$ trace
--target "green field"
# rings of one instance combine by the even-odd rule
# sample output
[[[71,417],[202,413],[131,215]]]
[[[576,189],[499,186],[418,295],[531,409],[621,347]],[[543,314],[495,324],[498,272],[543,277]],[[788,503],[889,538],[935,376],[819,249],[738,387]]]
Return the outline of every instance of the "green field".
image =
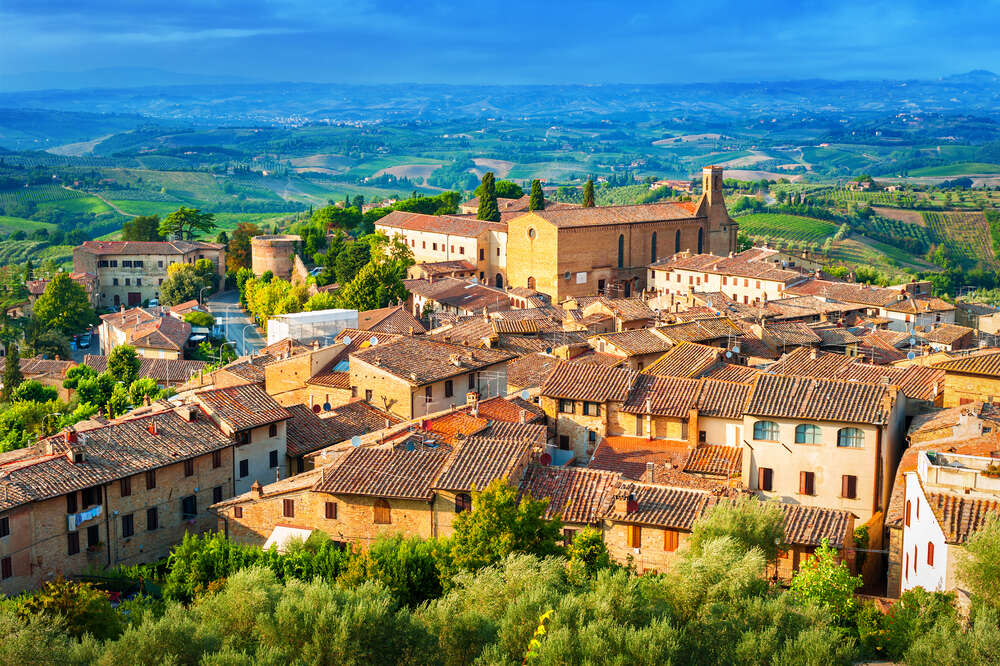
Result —
[[[40,229],[46,229],[53,232],[57,227],[53,224],[19,217],[4,216],[0,215],[0,230],[4,233],[9,233],[19,230],[23,230],[28,233]]]
[[[948,247],[966,263],[972,265],[982,262],[986,267],[997,270],[1000,266],[993,251],[989,228],[983,212],[948,211],[944,212],[932,212],[924,211],[922,214],[929,228],[933,230],[938,238],[944,239]]]
[[[927,167],[910,171],[908,176],[915,177],[949,177],[966,175],[971,174],[1000,174],[1000,164],[977,162],[964,162],[941,166]]]
[[[762,236],[782,238],[790,240],[822,243],[825,239],[834,235],[838,229],[838,225],[832,222],[808,217],[787,214],[773,213],[756,213],[737,218],[741,233],[751,236]]]
[[[23,263],[30,259],[37,265],[49,260],[55,260],[68,268],[72,260],[73,246],[65,245],[44,247],[42,242],[29,240],[17,241],[6,240],[0,242],[0,266]]]

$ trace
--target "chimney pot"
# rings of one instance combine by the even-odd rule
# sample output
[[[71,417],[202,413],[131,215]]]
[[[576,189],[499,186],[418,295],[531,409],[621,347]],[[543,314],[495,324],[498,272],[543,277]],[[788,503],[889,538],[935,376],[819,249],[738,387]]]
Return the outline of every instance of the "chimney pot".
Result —
[[[257,496],[255,497],[262,498],[264,494],[262,487],[259,481],[255,480],[251,487],[251,492]]]

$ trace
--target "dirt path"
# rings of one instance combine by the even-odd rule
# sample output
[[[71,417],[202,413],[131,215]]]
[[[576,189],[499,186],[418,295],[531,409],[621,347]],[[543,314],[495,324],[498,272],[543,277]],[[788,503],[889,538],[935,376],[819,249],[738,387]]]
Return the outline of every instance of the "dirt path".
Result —
[[[88,196],[94,196],[103,202],[111,208],[117,213],[125,217],[137,217],[137,214],[134,214],[126,212],[121,209],[116,205],[107,200],[105,197],[98,193],[94,192],[89,192],[72,188],[64,185],[64,189],[80,192]]]

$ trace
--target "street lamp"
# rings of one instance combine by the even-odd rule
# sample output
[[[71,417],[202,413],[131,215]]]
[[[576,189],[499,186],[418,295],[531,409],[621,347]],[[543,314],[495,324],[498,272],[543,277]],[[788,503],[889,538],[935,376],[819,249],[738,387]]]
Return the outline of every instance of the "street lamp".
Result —
[[[248,328],[254,327],[256,326],[252,323],[244,326],[242,330],[242,346],[244,354],[246,354],[246,344],[245,335]]]
[[[201,288],[199,292],[199,304],[204,304],[203,297],[203,293],[205,289],[210,288],[210,287],[211,286],[207,285]]]
[[[218,361],[221,365],[222,356],[222,352],[223,348],[227,345],[232,345],[235,349],[235,343],[231,341],[227,340],[220,344],[219,349],[219,357]],[[238,352],[238,348],[236,351]]]

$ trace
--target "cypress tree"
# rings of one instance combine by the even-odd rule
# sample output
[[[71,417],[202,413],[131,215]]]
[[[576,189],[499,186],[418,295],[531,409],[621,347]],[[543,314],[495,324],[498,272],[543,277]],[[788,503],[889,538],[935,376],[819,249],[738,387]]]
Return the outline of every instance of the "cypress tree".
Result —
[[[7,344],[7,350],[6,365],[4,371],[2,380],[3,382],[2,393],[0,393],[0,402],[9,402],[13,390],[22,383],[24,379],[19,364],[20,357],[18,345],[12,341]]]
[[[583,194],[583,207],[595,207],[594,187],[592,179],[588,179],[584,187]]]
[[[501,217],[499,211],[495,189],[495,180],[493,172],[486,172],[482,179],[477,216],[478,220],[500,221]]]
[[[529,205],[529,211],[539,210],[543,210],[545,206],[544,196],[540,182],[540,180],[536,179],[531,182]]]

